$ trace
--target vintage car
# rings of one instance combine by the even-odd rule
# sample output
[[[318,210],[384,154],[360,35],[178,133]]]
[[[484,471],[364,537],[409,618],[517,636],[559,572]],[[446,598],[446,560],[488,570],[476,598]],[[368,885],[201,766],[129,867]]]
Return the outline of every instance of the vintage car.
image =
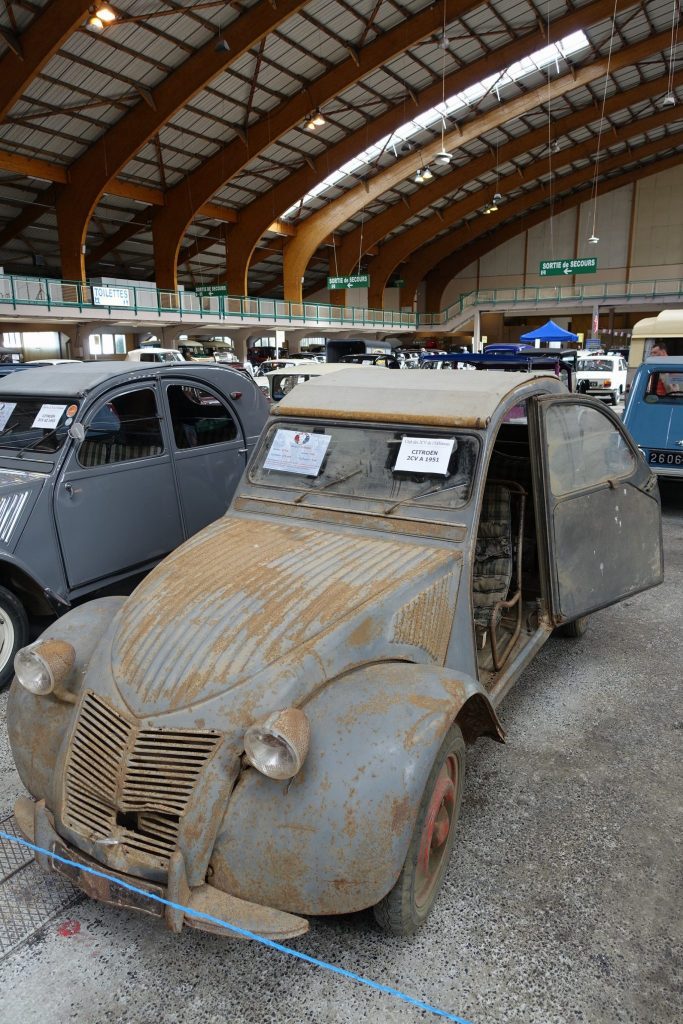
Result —
[[[324,376],[330,373],[335,373],[353,368],[343,363],[297,363],[295,365],[270,371],[259,380],[268,380],[268,395],[271,402],[280,402],[295,386],[315,377]],[[381,363],[375,369],[383,369]]]
[[[11,745],[21,779],[35,800],[21,797],[14,810],[23,833],[41,847],[40,865],[63,872],[95,898],[163,915],[170,929],[236,927],[280,939],[306,931],[308,916],[348,913],[371,907],[382,929],[407,934],[425,922],[443,880],[457,830],[467,746],[483,735],[503,741],[497,706],[555,629],[578,636],[591,612],[662,581],[661,517],[657,483],[619,419],[599,401],[567,392],[555,375],[495,372],[431,374],[356,370],[311,378],[276,405],[228,513],[157,565],[128,599],[106,597],[69,612],[19,654],[7,712]],[[166,908],[117,886],[119,876],[173,903]],[[81,866],[107,872],[110,880],[91,877]]]
[[[616,405],[626,392],[627,372],[627,364],[623,357],[619,354],[581,356],[578,360],[577,369],[577,387],[584,393],[610,399],[611,405]]]
[[[267,404],[250,381],[226,368],[187,364],[151,365],[119,361],[68,364],[15,373],[0,379],[0,687],[10,682],[14,655],[29,639],[29,616],[60,614],[85,597],[112,586],[119,588],[148,570],[174,548],[225,511],[267,415]]]
[[[624,415],[624,421],[641,450],[645,459],[652,471],[661,476],[683,479],[683,357],[668,357],[649,358],[639,367],[633,380]]]
[[[148,346],[141,348],[128,351],[124,359],[130,362],[157,363],[185,362],[185,357],[181,351],[177,349],[168,349],[160,347]]]

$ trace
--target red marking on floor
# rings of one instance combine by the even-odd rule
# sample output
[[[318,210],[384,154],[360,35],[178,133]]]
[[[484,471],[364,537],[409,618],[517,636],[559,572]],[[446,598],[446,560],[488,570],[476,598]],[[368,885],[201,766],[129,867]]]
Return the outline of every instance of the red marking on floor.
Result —
[[[58,934],[63,937],[72,937],[76,935],[80,932],[81,926],[80,921],[73,919],[68,919],[61,924],[58,929]]]

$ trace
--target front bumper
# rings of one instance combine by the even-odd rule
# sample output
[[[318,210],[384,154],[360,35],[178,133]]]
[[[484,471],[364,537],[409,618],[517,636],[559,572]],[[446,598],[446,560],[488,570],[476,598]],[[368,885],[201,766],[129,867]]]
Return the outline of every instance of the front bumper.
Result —
[[[15,806],[15,817],[22,833],[41,850],[36,853],[36,861],[44,871],[54,871],[67,878],[88,896],[101,902],[138,911],[164,920],[167,929],[179,933],[184,925],[201,930],[234,938],[244,937],[224,925],[230,925],[268,939],[280,940],[300,935],[308,930],[308,921],[304,918],[236,898],[208,884],[189,888],[182,856],[177,850],[171,859],[167,885],[163,886],[106,869],[96,861],[67,845],[55,830],[54,821],[44,802],[34,803],[26,797],[20,797]]]

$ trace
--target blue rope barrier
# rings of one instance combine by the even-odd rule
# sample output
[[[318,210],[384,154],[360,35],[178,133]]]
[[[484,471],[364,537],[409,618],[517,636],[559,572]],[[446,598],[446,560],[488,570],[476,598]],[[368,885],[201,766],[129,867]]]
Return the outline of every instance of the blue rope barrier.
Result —
[[[249,939],[314,966],[328,971],[385,994],[389,995],[417,1008],[458,1024],[471,1024],[463,1018],[413,997],[396,989],[289,947],[231,924],[207,913],[183,906],[117,878],[44,849],[26,840],[0,830],[0,838],[10,841],[84,872],[111,882],[133,893],[155,901],[190,916],[222,927],[242,937]]]

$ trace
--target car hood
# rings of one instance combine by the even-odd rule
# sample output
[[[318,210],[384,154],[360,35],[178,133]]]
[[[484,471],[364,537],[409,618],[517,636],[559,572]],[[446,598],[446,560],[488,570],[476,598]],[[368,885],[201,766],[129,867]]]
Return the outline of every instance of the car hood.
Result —
[[[0,468],[0,544],[6,548],[14,547],[36,499],[46,478],[44,474],[27,471]]]
[[[444,663],[459,576],[461,552],[453,548],[393,538],[242,519],[229,513],[162,561],[124,604],[110,632],[112,682],[131,711],[138,716],[172,714],[184,708],[203,706],[229,691],[235,691],[228,702],[237,728],[263,708],[304,700],[307,691],[360,664],[387,658]]]

